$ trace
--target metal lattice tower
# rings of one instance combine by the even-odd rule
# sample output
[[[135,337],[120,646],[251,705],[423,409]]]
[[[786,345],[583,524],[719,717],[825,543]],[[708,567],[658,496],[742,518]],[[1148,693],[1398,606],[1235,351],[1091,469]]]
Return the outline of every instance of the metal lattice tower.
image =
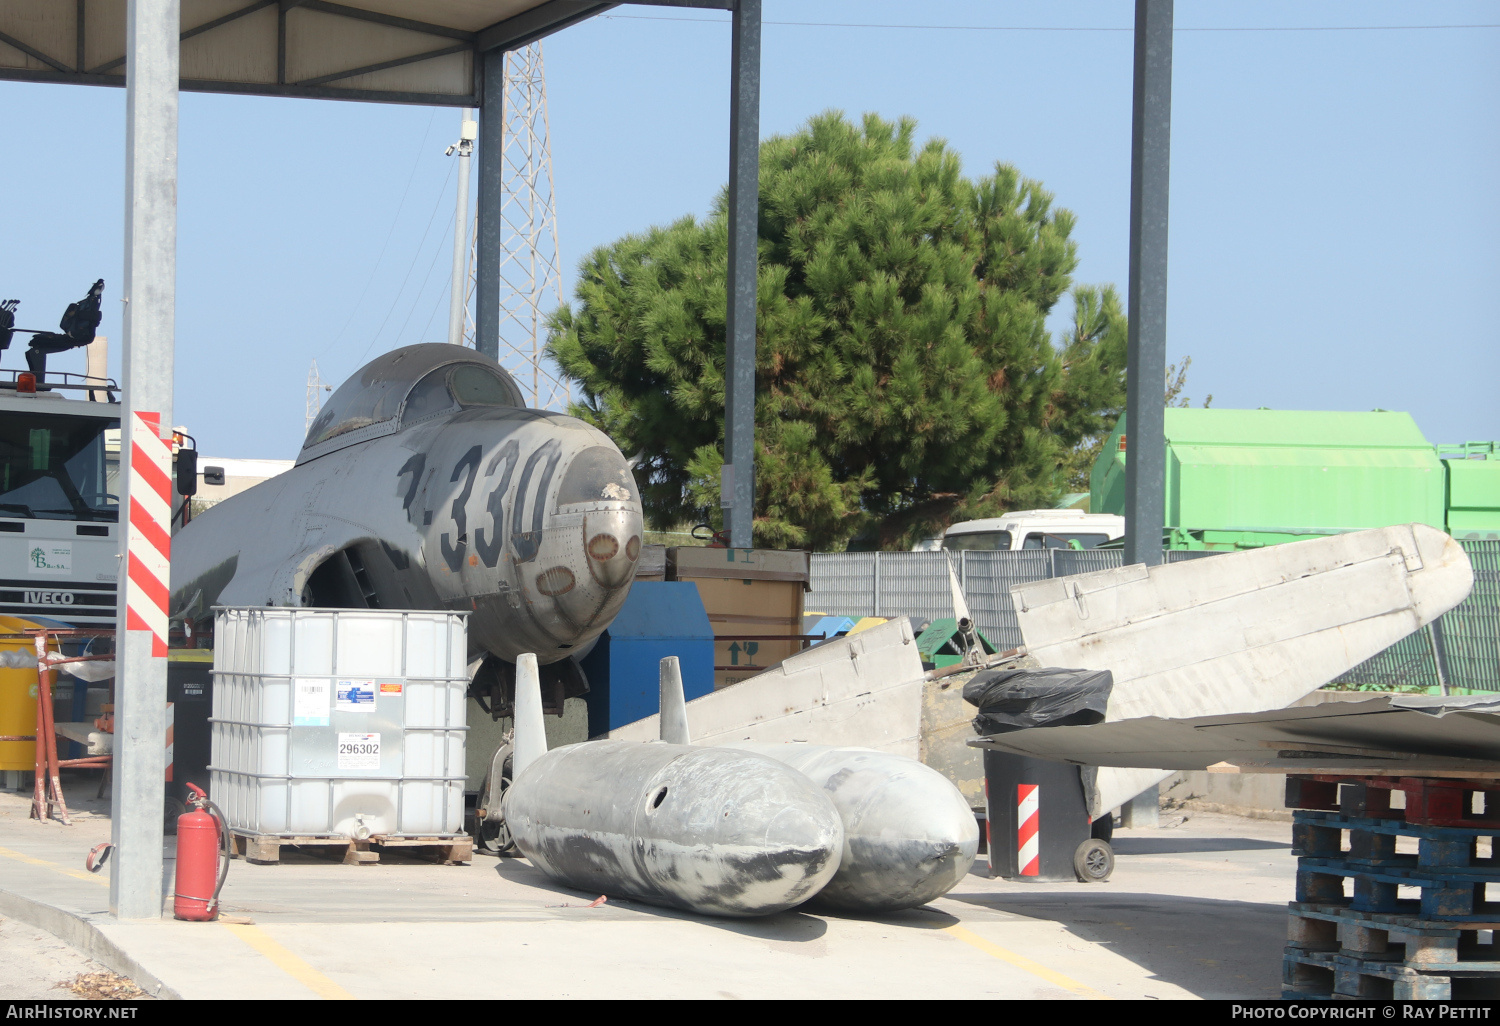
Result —
[[[544,358],[546,316],[563,302],[545,80],[541,44],[536,43],[505,55],[504,126],[502,132],[503,176],[501,212],[499,330],[500,360],[514,376],[533,407],[559,409],[567,403],[569,389],[556,367]]]
[[[308,431],[321,410],[322,398],[322,393],[332,391],[332,386],[321,378],[316,361],[312,360],[310,367],[307,381],[306,402],[306,414],[304,432]]]

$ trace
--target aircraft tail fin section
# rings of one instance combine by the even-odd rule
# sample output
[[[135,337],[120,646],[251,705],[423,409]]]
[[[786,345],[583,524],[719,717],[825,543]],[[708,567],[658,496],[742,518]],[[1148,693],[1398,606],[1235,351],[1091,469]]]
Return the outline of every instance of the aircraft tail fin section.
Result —
[[[659,726],[659,740],[672,744],[685,745],[690,744],[690,735],[687,718],[685,696],[681,676],[679,659],[675,656],[668,656],[660,661],[659,674],[660,709]]]
[[[537,657],[531,653],[523,653],[517,658],[516,667],[512,769],[512,779],[518,778],[525,768],[542,756],[547,750]]]

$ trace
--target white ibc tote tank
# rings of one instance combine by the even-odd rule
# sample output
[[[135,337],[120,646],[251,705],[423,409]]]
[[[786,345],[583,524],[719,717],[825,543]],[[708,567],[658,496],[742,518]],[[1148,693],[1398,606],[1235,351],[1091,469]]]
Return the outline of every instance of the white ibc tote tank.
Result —
[[[260,835],[367,837],[452,836],[462,834],[467,687],[466,616],[463,612],[249,607],[216,610],[210,792],[233,830]]]

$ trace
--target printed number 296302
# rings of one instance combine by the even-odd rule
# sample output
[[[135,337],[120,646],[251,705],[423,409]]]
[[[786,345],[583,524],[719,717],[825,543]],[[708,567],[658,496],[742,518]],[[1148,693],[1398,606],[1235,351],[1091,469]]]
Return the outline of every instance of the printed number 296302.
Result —
[[[379,769],[380,759],[381,738],[379,733],[348,733],[340,732],[338,736],[337,759],[337,768],[343,770]]]

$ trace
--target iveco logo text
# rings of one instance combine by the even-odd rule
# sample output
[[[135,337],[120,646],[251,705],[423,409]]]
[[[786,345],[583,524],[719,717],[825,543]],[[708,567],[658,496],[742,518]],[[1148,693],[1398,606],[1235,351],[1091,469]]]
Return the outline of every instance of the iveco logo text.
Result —
[[[29,604],[72,605],[75,599],[74,594],[70,592],[54,591],[26,591],[24,601]]]

